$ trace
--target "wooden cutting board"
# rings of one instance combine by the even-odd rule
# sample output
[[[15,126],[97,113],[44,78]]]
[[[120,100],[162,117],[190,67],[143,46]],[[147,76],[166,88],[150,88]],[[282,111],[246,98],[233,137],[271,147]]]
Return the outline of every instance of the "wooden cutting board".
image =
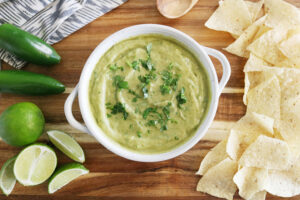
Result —
[[[18,102],[29,101],[38,105],[44,113],[46,120],[46,129],[56,129],[64,131],[74,136],[84,149],[86,154],[86,161],[84,165],[90,170],[89,174],[74,181],[53,195],[47,195],[47,184],[31,187],[25,187],[17,184],[12,194],[8,198],[1,194],[0,199],[33,200],[75,200],[79,199],[92,200],[100,199],[117,200],[129,199],[134,200],[178,200],[192,200],[196,199],[207,200],[219,199],[196,191],[195,190],[199,177],[195,175],[201,161],[208,151],[227,135],[232,124],[245,114],[246,108],[242,101],[244,81],[243,67],[246,60],[230,54],[221,50],[235,40],[229,34],[210,30],[204,27],[205,22],[217,7],[219,0],[200,0],[188,14],[179,19],[167,19],[161,16],[156,9],[155,0],[130,0],[118,8],[96,20],[54,46],[62,57],[62,61],[59,65],[51,67],[40,67],[32,65],[25,66],[24,70],[32,71],[49,75],[63,82],[67,87],[66,93],[58,95],[43,97],[28,97],[9,94],[0,94],[0,113],[9,106]],[[115,155],[104,148],[93,138],[70,127],[65,118],[63,106],[66,98],[78,82],[82,68],[89,55],[98,44],[105,38],[116,31],[129,26],[144,23],[164,24],[173,27],[186,33],[203,45],[220,50],[227,56],[231,64],[232,70],[231,78],[221,96],[217,113],[214,121],[205,137],[192,149],[177,158],[162,162],[154,163],[142,163],[130,161]],[[20,149],[8,145],[0,141],[0,161],[1,165],[9,158],[18,153]],[[60,165],[72,161],[57,151]],[[74,113],[77,119],[82,120],[77,102],[74,106]],[[221,65],[213,58],[219,78],[222,73]],[[300,7],[300,0],[288,0],[288,2]],[[278,200],[283,198],[268,195],[267,200]],[[44,134],[40,141],[49,142]],[[12,69],[4,64],[3,69]],[[300,196],[289,199],[299,200]],[[236,193],[235,199],[241,199]]]

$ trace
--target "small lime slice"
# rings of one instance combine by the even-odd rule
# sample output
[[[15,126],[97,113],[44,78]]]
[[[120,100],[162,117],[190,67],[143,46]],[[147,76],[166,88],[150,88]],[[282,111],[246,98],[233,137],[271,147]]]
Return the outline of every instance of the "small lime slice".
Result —
[[[57,157],[53,149],[46,145],[41,143],[37,143],[27,147],[20,152],[16,159],[14,166],[14,174],[17,180],[22,184],[26,186],[31,186],[39,184],[47,180],[53,173],[57,165]]]
[[[69,157],[75,161],[83,163],[85,160],[85,156],[83,150],[80,145],[76,142],[77,141],[67,134],[63,132],[55,130],[50,130],[52,131],[48,131],[47,133],[51,142],[60,150]]]
[[[73,180],[82,175],[89,173],[89,170],[85,168],[82,164],[76,163],[70,163],[64,165],[57,170],[55,172],[50,179],[48,186],[48,192],[51,194],[62,188],[64,186],[71,182]]]
[[[12,191],[15,185],[16,181],[16,179],[13,172],[14,163],[16,159],[17,156],[14,156],[5,162],[0,171],[0,187],[3,193],[8,196]]]

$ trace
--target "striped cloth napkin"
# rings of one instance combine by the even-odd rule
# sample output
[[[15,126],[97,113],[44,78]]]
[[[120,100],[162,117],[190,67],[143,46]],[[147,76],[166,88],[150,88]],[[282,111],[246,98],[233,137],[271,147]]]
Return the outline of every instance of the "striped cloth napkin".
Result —
[[[108,12],[127,1],[128,0],[0,0],[0,25],[4,23],[10,23],[15,25],[26,31],[27,31],[41,38],[49,44],[53,44],[58,42],[97,18]],[[0,49],[0,62],[1,60],[18,69],[22,68],[27,63],[18,59],[3,49]]]

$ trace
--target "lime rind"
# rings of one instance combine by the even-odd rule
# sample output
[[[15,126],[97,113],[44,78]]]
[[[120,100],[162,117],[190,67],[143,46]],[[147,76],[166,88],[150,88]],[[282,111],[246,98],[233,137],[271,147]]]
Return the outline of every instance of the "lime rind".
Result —
[[[40,184],[47,180],[54,172],[57,165],[57,157],[54,150],[50,147],[45,144],[41,143],[35,143],[23,149],[18,155],[15,161],[13,171],[17,181],[21,184],[25,186],[32,186]]]
[[[14,175],[13,170],[14,163],[17,157],[18,156],[15,156],[11,158],[4,163],[0,171],[0,187],[3,193],[7,196],[11,193],[15,185],[16,181],[16,179]],[[9,180],[4,180],[4,179],[8,179]]]
[[[89,170],[85,168],[82,164],[76,163],[70,163],[62,166],[54,172],[49,181],[48,188],[49,195],[55,192],[63,187],[75,179],[82,175],[90,173],[89,172]]]
[[[61,151],[67,156],[75,161],[82,163],[85,162],[85,157],[83,149],[81,147],[75,139],[69,135],[63,132],[56,130],[50,130],[52,131],[47,131],[47,133],[51,142]]]

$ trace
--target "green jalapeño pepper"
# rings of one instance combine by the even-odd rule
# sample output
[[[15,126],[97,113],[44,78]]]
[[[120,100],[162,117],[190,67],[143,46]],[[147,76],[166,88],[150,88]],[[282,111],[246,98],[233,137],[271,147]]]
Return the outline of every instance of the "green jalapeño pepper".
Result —
[[[4,71],[0,71],[0,93],[11,93],[27,95],[44,95],[57,94],[61,93],[65,91],[65,86],[60,82],[48,76],[31,72],[26,71],[10,70],[2,70]]]
[[[34,64],[41,65],[52,65],[56,64],[60,62],[61,58],[55,50],[55,49],[45,42],[39,38],[10,24],[2,24],[0,27],[0,47],[6,50],[17,57],[23,60]]]

